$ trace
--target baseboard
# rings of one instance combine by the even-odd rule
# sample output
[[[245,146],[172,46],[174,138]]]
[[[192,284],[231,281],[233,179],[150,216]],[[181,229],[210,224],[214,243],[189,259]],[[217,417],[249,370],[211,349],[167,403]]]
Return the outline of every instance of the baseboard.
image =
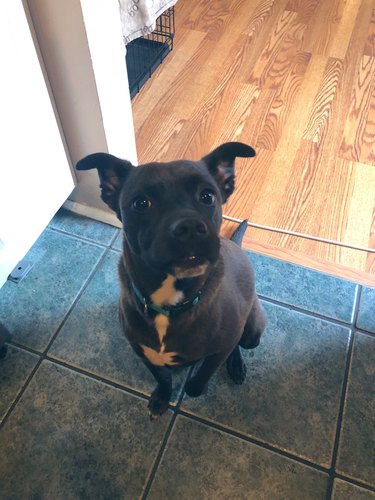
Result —
[[[92,207],[68,200],[67,199],[63,205],[66,209],[83,216],[114,226],[120,228],[122,227],[121,223],[113,213],[93,207]]]

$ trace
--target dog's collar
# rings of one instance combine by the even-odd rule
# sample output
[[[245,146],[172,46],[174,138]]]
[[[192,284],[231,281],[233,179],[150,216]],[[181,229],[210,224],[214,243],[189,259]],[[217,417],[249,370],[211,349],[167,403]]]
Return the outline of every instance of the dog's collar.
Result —
[[[182,302],[181,304],[168,306],[159,306],[148,300],[146,298],[136,286],[132,282],[132,287],[134,291],[136,297],[140,303],[143,309],[143,313],[146,315],[150,314],[151,311],[169,317],[173,317],[197,305],[200,301],[202,291],[199,291],[193,299],[188,301]]]

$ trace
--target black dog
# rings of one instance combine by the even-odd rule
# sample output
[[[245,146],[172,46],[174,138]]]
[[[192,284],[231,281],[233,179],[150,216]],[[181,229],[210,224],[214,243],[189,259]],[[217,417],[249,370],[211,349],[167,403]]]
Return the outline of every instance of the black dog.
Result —
[[[151,397],[149,405],[151,417],[155,418],[166,411],[172,390],[171,366],[203,361],[185,387],[187,394],[194,397],[205,392],[210,378],[218,367],[226,361],[229,375],[237,383],[242,383],[246,374],[246,368],[241,357],[240,346],[246,349],[257,347],[265,325],[265,318],[255,291],[254,274],[247,255],[233,242],[219,237],[222,214],[221,206],[234,191],[234,157],[254,157],[256,152],[244,143],[225,143],[197,162],[183,160],[169,163],[152,163],[136,168],[129,162],[105,153],[98,153],[87,156],[76,165],[78,170],[97,168],[100,177],[101,197],[116,213],[123,224],[124,237],[119,269],[122,290],[120,302],[120,321],[125,334],[136,353],[140,356],[155,378],[158,384]]]

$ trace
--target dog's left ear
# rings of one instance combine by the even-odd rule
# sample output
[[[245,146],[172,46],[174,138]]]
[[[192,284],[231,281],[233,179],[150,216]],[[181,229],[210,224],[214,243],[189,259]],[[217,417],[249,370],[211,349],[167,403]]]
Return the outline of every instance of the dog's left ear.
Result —
[[[234,165],[236,157],[253,157],[257,154],[254,149],[247,145],[239,142],[229,142],[221,145],[206,156],[201,159],[207,165],[208,169],[217,182],[220,188],[223,200],[225,203],[233,192],[235,187],[235,172]]]

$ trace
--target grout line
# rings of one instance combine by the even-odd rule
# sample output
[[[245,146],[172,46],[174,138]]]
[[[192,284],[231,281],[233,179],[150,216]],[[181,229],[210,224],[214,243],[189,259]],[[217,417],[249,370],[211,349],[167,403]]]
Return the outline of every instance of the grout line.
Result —
[[[352,320],[352,328],[355,329],[358,321],[359,312],[362,294],[363,290],[363,286],[362,285],[358,285],[357,291],[354,304]]]
[[[138,397],[147,401],[149,401],[150,396],[138,390],[126,385],[101,375],[96,374],[86,369],[70,363],[69,361],[64,361],[47,354],[39,352],[29,347],[21,345],[13,341],[8,343],[9,345],[28,352],[41,358],[38,367],[43,361],[47,361],[89,378],[126,393],[130,395]],[[169,405],[169,410],[175,411],[176,407],[180,405],[183,398],[184,392],[182,389],[175,406],[172,402]],[[189,367],[188,371],[182,386],[183,387],[193,367]]]
[[[354,333],[355,332],[351,331],[344,374],[337,420],[336,427],[336,431],[334,445],[332,453],[332,460],[330,469],[329,474],[329,479],[327,489],[327,500],[331,499],[336,471],[336,466],[338,455],[340,438],[342,427],[345,403],[347,391],[349,375],[350,371],[353,348],[354,340]]]
[[[60,234],[76,240],[91,244],[98,247],[105,249],[110,248],[112,243],[113,243],[114,238],[113,236],[109,243],[103,243],[87,238],[83,236],[68,232],[61,229],[48,226],[46,229]]]
[[[113,236],[110,241],[109,245],[108,246],[112,249],[113,249],[112,247],[116,239],[120,233],[120,229],[118,228],[116,228],[116,230]]]
[[[145,500],[148,496],[155,478],[158,469],[165,451],[171,434],[177,417],[177,413],[175,411],[172,416],[160,447],[158,453],[156,457],[153,465],[151,468],[149,476],[145,484],[141,500]]]
[[[119,382],[114,381],[100,375],[98,375],[83,368],[74,365],[59,359],[46,355],[43,360],[45,360],[79,374],[108,386],[119,390],[130,395],[135,396],[147,401],[149,400],[149,396],[140,391],[139,391]],[[169,409],[173,409],[172,404]]]
[[[140,398],[149,401],[150,397],[146,394],[138,390],[126,385],[119,382],[116,382],[104,376],[98,375],[85,369],[54,357],[47,355],[43,359],[52,363],[56,364],[72,371],[93,379],[104,384],[117,389],[121,391]],[[170,403],[168,408],[174,412],[180,405],[182,401],[184,394],[184,388],[186,381],[194,367],[194,366],[188,368],[187,373],[183,382],[181,391],[178,397],[176,404]]]
[[[122,231],[121,229],[117,228],[116,234],[114,236],[110,244],[110,248],[118,252],[122,252],[122,246],[121,249],[117,249],[113,246],[118,236],[121,235]]]
[[[13,412],[14,409],[23,395],[29,384],[34,376],[40,365],[42,361],[42,359],[40,355],[39,354],[39,359],[36,364],[27,378],[25,383],[23,384],[16,397],[0,422],[0,431],[1,431],[3,427]]]
[[[335,479],[339,479],[364,489],[375,493],[375,487],[372,486],[368,484],[342,474],[337,473],[335,477]]]
[[[316,463],[287,451],[253,437],[249,436],[217,422],[211,421],[182,409],[180,409],[175,412],[180,415],[195,421],[213,429],[217,430],[246,442],[253,444],[261,448],[279,455],[285,458],[287,458],[314,469],[327,474],[329,469]]]
[[[252,437],[245,435],[240,432],[213,421],[205,420],[205,418],[195,415],[184,410],[181,409],[176,411],[177,414],[184,417],[202,424],[210,428],[217,430],[246,442],[253,444],[261,448],[274,453],[280,456],[294,461],[328,475],[331,470],[316,463],[287,451]],[[367,490],[374,491],[375,493],[375,488],[367,484],[360,481],[341,474],[336,473],[334,478],[341,479],[351,483]]]
[[[11,339],[7,342],[8,345],[24,351],[31,354],[36,355],[39,357],[42,356],[42,352],[28,346],[18,343],[18,342]]]
[[[332,496],[334,481],[336,473],[336,467],[338,456],[339,447],[342,428],[344,415],[345,404],[349,382],[349,378],[352,361],[355,337],[355,324],[357,320],[359,309],[359,302],[361,293],[361,286],[357,291],[355,299],[353,319],[352,320],[350,336],[347,354],[347,357],[342,386],[339,409],[336,427],[336,431],[334,445],[332,453],[332,460],[329,475],[329,479],[327,489],[327,500],[330,500]]]
[[[50,339],[47,345],[42,354],[44,358],[47,356],[48,352],[56,338],[59,334],[65,324],[70,316],[72,312],[75,307],[95,275],[99,268],[110,251],[110,247],[106,247],[94,266],[78,292],[73,302],[68,309],[61,322],[55,332]]]
[[[365,335],[372,338],[375,338],[375,332],[371,332],[357,328],[355,328],[355,332],[360,334]]]
[[[334,318],[320,314],[314,311],[309,310],[295,305],[280,301],[280,300],[265,296],[259,293],[258,292],[258,297],[263,301],[268,303],[282,307],[304,314],[311,317],[329,322],[342,327],[351,328],[351,327],[355,328],[352,321],[347,321]],[[354,297],[354,303],[356,302],[357,296],[357,292]]]

